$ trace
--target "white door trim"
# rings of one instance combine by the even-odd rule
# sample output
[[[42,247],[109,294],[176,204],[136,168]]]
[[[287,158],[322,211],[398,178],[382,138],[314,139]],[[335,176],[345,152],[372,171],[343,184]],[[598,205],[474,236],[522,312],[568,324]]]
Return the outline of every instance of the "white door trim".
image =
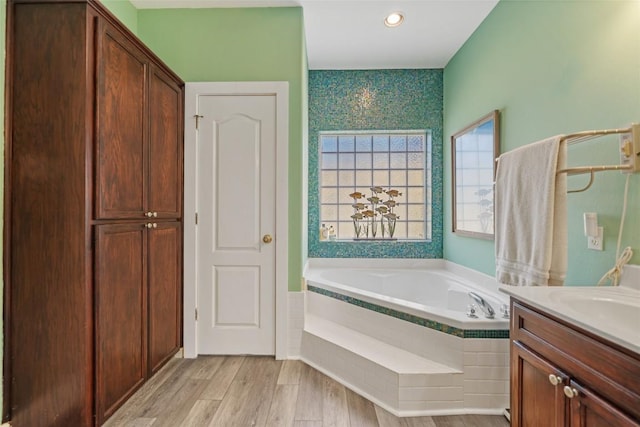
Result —
[[[184,326],[183,339],[184,357],[193,358],[198,355],[197,336],[197,323],[195,316],[197,305],[197,228],[195,221],[197,206],[197,142],[196,117],[199,95],[276,95],[276,129],[276,226],[274,242],[276,246],[275,275],[275,312],[276,332],[275,352],[276,359],[287,359],[287,319],[288,309],[287,305],[288,283],[288,156],[289,112],[288,82],[195,82],[185,84],[184,183],[184,290],[183,294]]]

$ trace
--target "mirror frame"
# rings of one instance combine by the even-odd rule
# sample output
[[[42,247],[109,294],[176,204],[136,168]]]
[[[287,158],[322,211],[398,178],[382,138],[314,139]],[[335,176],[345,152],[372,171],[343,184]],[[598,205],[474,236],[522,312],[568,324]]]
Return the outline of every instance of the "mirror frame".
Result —
[[[494,233],[487,233],[475,230],[467,230],[457,225],[458,201],[456,183],[456,178],[458,171],[456,160],[457,147],[459,140],[478,131],[480,127],[488,123],[492,123],[493,153],[491,160],[491,165],[493,172],[492,179],[492,186],[495,181],[496,167],[495,159],[498,157],[500,148],[500,115],[499,110],[494,110],[451,136],[452,179],[452,231],[458,235],[485,239],[490,240],[494,240]],[[491,206],[492,218],[492,223],[495,219],[493,212],[493,203]]]

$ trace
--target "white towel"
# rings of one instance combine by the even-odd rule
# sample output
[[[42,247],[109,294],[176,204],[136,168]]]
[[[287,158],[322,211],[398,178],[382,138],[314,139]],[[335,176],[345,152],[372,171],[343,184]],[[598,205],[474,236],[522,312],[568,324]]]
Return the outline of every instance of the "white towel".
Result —
[[[502,154],[499,159],[496,177],[495,200],[495,226],[496,278],[498,282],[509,285],[530,286],[563,285],[567,267],[567,244],[566,173],[556,174],[558,170],[566,167],[566,144],[561,142],[561,135],[527,145]]]

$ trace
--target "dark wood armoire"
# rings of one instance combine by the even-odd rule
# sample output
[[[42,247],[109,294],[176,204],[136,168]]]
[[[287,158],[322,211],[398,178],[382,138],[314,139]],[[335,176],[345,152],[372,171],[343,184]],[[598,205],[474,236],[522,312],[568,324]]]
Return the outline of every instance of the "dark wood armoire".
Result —
[[[12,0],[8,1],[5,189],[5,313],[4,417],[15,427],[100,425],[155,372],[178,351],[181,345],[183,156],[184,83],[96,0]]]

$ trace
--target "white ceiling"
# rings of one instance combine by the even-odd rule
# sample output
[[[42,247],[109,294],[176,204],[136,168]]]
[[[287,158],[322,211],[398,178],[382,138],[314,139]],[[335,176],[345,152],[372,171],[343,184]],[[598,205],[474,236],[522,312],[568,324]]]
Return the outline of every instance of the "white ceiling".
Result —
[[[375,69],[410,68],[443,68],[499,1],[497,0],[277,0],[129,0],[137,8],[186,8],[303,6],[309,69]],[[405,16],[404,24],[396,28],[386,28],[383,23],[384,18],[392,11],[401,11]]]

